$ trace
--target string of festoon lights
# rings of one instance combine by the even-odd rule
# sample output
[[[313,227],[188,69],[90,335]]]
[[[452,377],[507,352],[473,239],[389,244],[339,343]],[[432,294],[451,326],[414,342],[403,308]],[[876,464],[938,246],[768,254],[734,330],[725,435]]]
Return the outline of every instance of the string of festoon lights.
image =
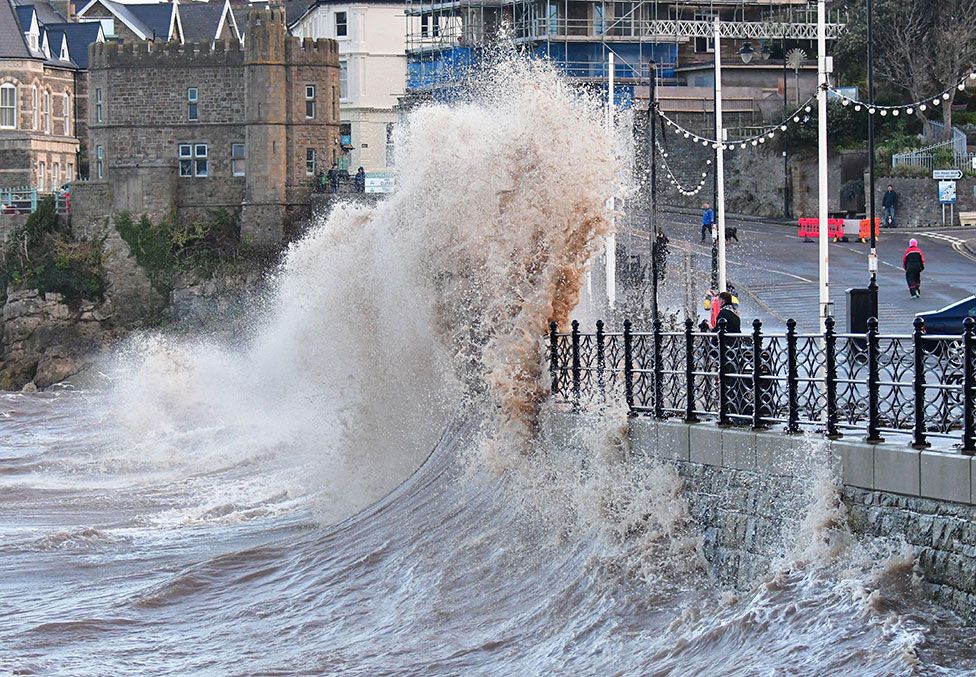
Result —
[[[721,147],[725,150],[745,149],[749,146],[758,146],[775,137],[777,132],[786,132],[790,122],[803,124],[809,121],[816,95],[813,95],[795,109],[793,113],[778,123],[770,126],[762,133],[742,139],[721,143],[717,140],[702,136],[684,128],[658,109],[657,113],[676,134],[697,144],[715,149]]]
[[[839,90],[832,88],[828,89],[838,97],[839,97],[843,106],[853,106],[855,111],[866,110],[867,113],[872,115],[877,114],[883,117],[889,115],[896,117],[903,112],[908,115],[913,114],[916,109],[921,112],[940,106],[944,102],[949,101],[953,87],[961,92],[965,90],[967,80],[976,81],[976,70],[962,77],[954,84],[936,95],[914,102],[897,106],[873,105],[853,97],[846,96]]]
[[[695,189],[691,190],[682,185],[680,181],[673,172],[668,162],[669,154],[664,150],[660,144],[656,142],[656,148],[662,159],[662,162],[669,178],[670,185],[682,195],[686,197],[692,197],[698,194],[702,190],[706,183],[708,172],[702,172],[700,181]],[[711,165],[713,160],[707,159],[705,165]]]

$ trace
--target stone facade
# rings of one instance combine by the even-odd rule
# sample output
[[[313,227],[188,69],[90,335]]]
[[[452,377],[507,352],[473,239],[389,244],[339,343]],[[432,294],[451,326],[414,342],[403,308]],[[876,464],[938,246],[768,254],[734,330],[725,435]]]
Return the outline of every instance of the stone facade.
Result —
[[[282,9],[250,11],[244,46],[236,41],[181,45],[144,42],[93,45],[90,55],[89,90],[89,171],[92,182],[105,182],[110,189],[112,210],[157,216],[174,211],[182,218],[212,207],[241,211],[243,237],[257,246],[279,243],[290,219],[306,216],[315,172],[327,169],[336,156],[338,131],[338,50],[334,40],[301,40],[287,35]]]
[[[79,143],[75,135],[76,73],[73,69],[52,66],[39,59],[0,59],[0,86],[12,86],[16,92],[16,122],[13,128],[0,128],[0,187],[31,185],[44,192],[52,190],[77,177]]]

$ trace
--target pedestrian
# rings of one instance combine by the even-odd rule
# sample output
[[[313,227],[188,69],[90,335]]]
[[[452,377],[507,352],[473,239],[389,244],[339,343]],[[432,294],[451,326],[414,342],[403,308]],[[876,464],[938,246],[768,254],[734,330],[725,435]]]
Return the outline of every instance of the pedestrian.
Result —
[[[898,196],[891,184],[889,184],[883,197],[882,204],[884,211],[884,221],[885,227],[894,227],[895,221],[895,213],[897,205]]]
[[[903,258],[903,266],[909,291],[912,298],[920,298],[920,281],[921,273],[925,267],[925,261],[923,252],[918,246],[917,239],[911,238]]]
[[[354,178],[354,183],[356,192],[363,193],[365,192],[366,177],[364,168],[360,165]]]
[[[715,321],[715,330],[717,331],[719,323],[722,319],[726,320],[725,328],[726,332],[736,334],[741,333],[741,323],[740,318],[735,309],[732,294],[727,291],[719,292],[717,299],[719,307],[719,311]]]
[[[328,178],[329,184],[333,193],[338,193],[339,189],[339,170],[337,165],[338,164],[334,162],[328,172]]]
[[[714,212],[708,203],[703,203],[703,210],[701,222],[701,243],[704,243],[706,239],[706,235],[711,235],[715,221]]]

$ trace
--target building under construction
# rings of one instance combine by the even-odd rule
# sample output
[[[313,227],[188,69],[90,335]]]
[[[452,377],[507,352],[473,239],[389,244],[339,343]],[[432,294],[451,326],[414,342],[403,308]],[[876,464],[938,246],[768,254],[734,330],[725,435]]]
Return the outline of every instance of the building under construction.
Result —
[[[414,96],[449,97],[496,43],[502,42],[534,57],[550,59],[566,76],[595,88],[606,88],[609,54],[614,53],[615,99],[625,105],[646,90],[653,63],[662,111],[701,116],[704,125],[711,116],[714,54],[713,26],[716,15],[722,21],[723,97],[726,112],[733,117],[756,117],[809,94],[816,88],[816,4],[801,0],[742,0],[735,2],[688,1],[684,2],[578,0],[407,0],[408,91]],[[827,35],[834,38],[842,26],[837,15],[830,16]]]

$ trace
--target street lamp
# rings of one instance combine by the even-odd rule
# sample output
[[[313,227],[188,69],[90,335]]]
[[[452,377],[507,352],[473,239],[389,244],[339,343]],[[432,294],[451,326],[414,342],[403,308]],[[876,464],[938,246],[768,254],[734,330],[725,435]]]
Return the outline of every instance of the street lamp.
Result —
[[[768,61],[771,56],[771,51],[769,47],[766,43],[762,43],[760,53],[761,57],[763,61]]]
[[[752,46],[750,41],[747,40],[742,46],[739,51],[739,55],[742,60],[744,64],[748,64],[752,61],[755,51]]]

